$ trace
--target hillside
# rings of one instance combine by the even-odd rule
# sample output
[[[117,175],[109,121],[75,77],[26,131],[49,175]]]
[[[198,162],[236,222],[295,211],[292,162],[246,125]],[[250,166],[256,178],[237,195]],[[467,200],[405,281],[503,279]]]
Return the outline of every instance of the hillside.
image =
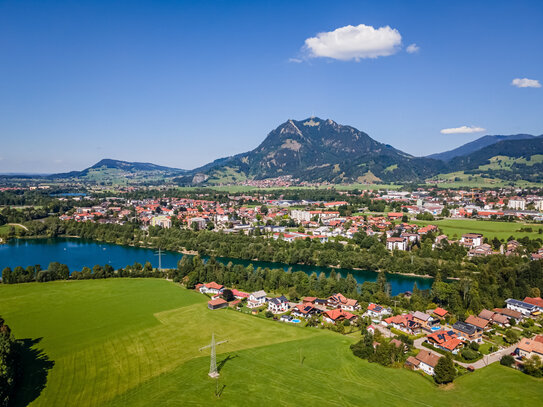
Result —
[[[505,140],[517,140],[530,139],[534,137],[533,135],[523,134],[518,134],[514,135],[487,135],[456,148],[448,151],[427,156],[429,158],[445,161],[449,161],[456,157],[465,156],[473,153],[483,148]]]
[[[539,183],[543,182],[543,136],[539,136],[528,139],[513,140],[506,139],[481,149],[464,157],[457,157],[448,162],[449,174],[439,174],[440,179],[462,178],[465,174],[469,177],[476,177],[513,182],[524,181]]]
[[[132,162],[110,159],[104,159],[93,165],[83,170],[51,175],[47,178],[54,179],[71,179],[92,182],[103,182],[119,184],[134,182],[147,182],[158,181],[167,176],[173,176],[182,174],[186,172],[185,170],[157,165],[152,163]]]
[[[208,297],[161,279],[123,279],[98,280],[0,285],[0,308],[15,337],[25,339],[23,366],[28,371],[14,405],[51,406],[194,406],[205,405],[238,406],[242,405],[319,406],[459,406],[485,406],[538,405],[543,395],[542,381],[496,363],[458,378],[451,387],[438,387],[419,373],[400,368],[388,368],[356,358],[348,347],[360,337],[360,333],[342,335],[326,330],[297,326],[226,309],[213,311],[207,308]],[[208,343],[213,332],[218,340],[229,340],[217,348],[217,363],[221,375],[217,383],[208,376],[210,358],[208,349],[202,352],[198,349]],[[500,383],[500,395],[496,398],[496,383]],[[220,399],[214,394],[218,386],[221,390]],[[304,383],[295,387],[293,381]]]
[[[413,181],[436,173],[444,167],[443,163],[437,160],[414,157],[389,145],[378,142],[365,133],[350,126],[341,125],[329,119],[325,120],[315,117],[300,121],[289,120],[270,132],[264,141],[255,149],[249,152],[231,157],[221,159],[193,171],[192,173],[206,173],[209,177],[208,183],[247,179],[262,179],[288,175],[306,181],[326,181],[334,183],[346,182]]]

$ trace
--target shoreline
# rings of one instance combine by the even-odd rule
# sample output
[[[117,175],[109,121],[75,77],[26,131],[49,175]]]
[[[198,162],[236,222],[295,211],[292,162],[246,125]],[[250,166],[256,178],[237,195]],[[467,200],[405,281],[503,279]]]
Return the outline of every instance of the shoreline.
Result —
[[[331,269],[350,271],[371,272],[379,273],[384,272],[388,274],[410,278],[417,278],[432,279],[435,277],[428,275],[421,275],[413,273],[393,273],[382,270],[371,270],[354,267],[349,269],[343,268],[337,265],[320,266],[303,264],[304,263],[297,263],[292,265],[284,263],[278,263],[271,261],[263,261],[256,259],[252,259],[232,258],[232,259],[250,262],[262,262],[271,263],[284,266],[289,268],[294,267],[297,265],[302,266],[310,266],[321,267]],[[157,249],[156,247],[131,244],[122,244],[94,239],[82,238],[81,236],[73,235],[61,235],[56,237],[42,236],[29,236],[17,237],[16,239],[22,240],[45,239],[65,238],[84,239],[99,243],[104,243],[119,246],[132,247],[151,250]],[[184,250],[165,250],[172,253],[177,253],[185,255],[195,256],[197,255],[209,257],[213,257],[213,255],[209,255],[207,254],[201,255],[196,251],[183,249]],[[215,256],[216,258],[229,259],[229,257]],[[454,277],[448,279],[459,279]]]

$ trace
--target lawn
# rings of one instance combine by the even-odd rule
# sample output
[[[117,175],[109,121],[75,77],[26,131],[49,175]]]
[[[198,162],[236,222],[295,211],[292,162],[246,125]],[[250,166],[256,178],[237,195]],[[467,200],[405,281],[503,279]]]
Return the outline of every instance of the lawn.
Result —
[[[442,232],[452,238],[459,238],[466,233],[481,233],[490,240],[496,237],[506,240],[511,235],[517,238],[527,236],[532,239],[539,238],[543,239],[543,234],[539,234],[538,231],[543,225],[539,224],[530,224],[511,222],[490,221],[484,220],[460,219],[444,219],[446,220],[426,221],[414,221],[415,224],[422,225],[433,224],[438,226]],[[519,232],[520,228],[532,227],[533,232]]]
[[[419,374],[402,369],[389,369],[354,358],[348,347],[355,339],[327,331],[294,326],[254,317],[230,310],[209,311],[206,307],[206,297],[163,280],[141,279],[116,279],[112,280],[64,282],[0,286],[0,311],[18,338],[32,339],[54,365],[49,371],[46,387],[40,394],[32,389],[39,380],[29,383],[17,405],[24,405],[36,397],[33,405],[121,406],[174,405],[320,405],[325,406],[392,405],[457,406],[480,406],[537,405],[543,396],[543,382],[497,364],[458,378],[450,389],[438,388]],[[229,339],[218,350],[218,364],[221,370],[218,388],[222,392],[219,400],[215,395],[216,383],[208,377],[209,353],[197,350],[208,342],[213,331],[218,340]],[[500,383],[500,397],[496,397],[495,383]]]

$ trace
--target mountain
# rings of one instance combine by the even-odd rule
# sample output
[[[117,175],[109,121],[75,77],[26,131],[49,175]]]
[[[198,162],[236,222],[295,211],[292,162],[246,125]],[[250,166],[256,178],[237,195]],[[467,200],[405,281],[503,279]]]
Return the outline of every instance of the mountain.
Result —
[[[490,145],[506,140],[516,140],[529,139],[536,136],[525,134],[518,134],[514,135],[487,135],[449,151],[433,154],[426,157],[439,160],[448,161],[456,157],[468,155]]]
[[[341,125],[333,121],[313,117],[301,121],[289,120],[270,132],[261,144],[255,149],[246,153],[220,159],[192,171],[191,174],[207,174],[207,183],[214,183],[238,181],[245,179],[262,179],[288,175],[304,181],[327,181],[332,183],[347,182],[368,182],[413,181],[435,174],[444,168],[444,164],[440,161],[428,158],[418,158],[372,139],[369,135],[350,126]]]
[[[485,147],[468,155],[452,159],[448,164],[450,171],[454,173],[455,171],[462,170],[464,174],[479,176],[486,178],[514,181],[522,180],[532,182],[543,183],[543,135],[526,139],[515,140],[507,139]]]
[[[138,179],[155,178],[166,175],[177,175],[185,173],[186,170],[162,166],[150,163],[132,162],[110,159],[102,159],[101,161],[81,171],[74,171],[66,173],[56,174],[50,175],[49,178],[77,178],[97,180],[104,180],[116,178],[133,178]]]

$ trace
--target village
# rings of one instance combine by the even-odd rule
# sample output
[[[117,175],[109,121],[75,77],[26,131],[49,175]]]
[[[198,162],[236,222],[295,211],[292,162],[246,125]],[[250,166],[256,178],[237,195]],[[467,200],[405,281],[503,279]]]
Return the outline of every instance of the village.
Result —
[[[543,362],[543,328],[542,324],[543,298],[527,297],[523,300],[507,299],[503,308],[484,309],[477,315],[470,315],[463,321],[458,320],[445,309],[440,307],[424,311],[407,312],[373,303],[363,306],[356,300],[347,298],[339,292],[327,298],[305,297],[298,301],[292,301],[283,296],[270,296],[263,290],[250,293],[228,288],[214,282],[196,284],[195,290],[210,297],[207,306],[211,311],[226,308],[277,321],[306,327],[325,328],[344,334],[368,334],[375,339],[372,347],[377,348],[383,343],[394,345],[404,356],[406,368],[432,376],[439,359],[450,353],[458,369],[473,371],[497,362],[506,363],[517,369],[522,370],[526,361],[536,358]]]
[[[477,229],[485,223],[475,222],[468,232],[454,235],[444,233],[438,221],[434,224],[432,220],[446,220],[450,222],[466,220],[517,222],[528,222],[523,230],[538,234],[543,238],[541,223],[543,219],[543,195],[516,196],[523,190],[485,191],[464,191],[421,189],[411,193],[403,191],[364,191],[359,196],[370,196],[372,204],[380,206],[381,212],[362,207],[353,208],[348,201],[322,201],[269,199],[266,194],[252,195],[229,195],[226,203],[208,199],[170,198],[134,200],[117,197],[105,198],[100,205],[88,206],[78,206],[59,217],[62,221],[93,222],[105,224],[121,224],[137,221],[143,230],[153,227],[170,228],[186,228],[194,230],[210,230],[227,234],[249,234],[292,242],[301,239],[319,240],[322,244],[332,240],[346,243],[358,233],[379,238],[389,251],[408,251],[421,247],[421,241],[431,237],[432,249],[438,249],[444,245],[457,244],[466,249],[467,257],[480,257],[494,254],[517,255],[521,254],[536,260],[543,259],[543,251],[540,247],[529,253],[513,234],[506,239],[491,239]],[[84,203],[84,197],[74,198]],[[354,195],[343,193],[347,198]]]

